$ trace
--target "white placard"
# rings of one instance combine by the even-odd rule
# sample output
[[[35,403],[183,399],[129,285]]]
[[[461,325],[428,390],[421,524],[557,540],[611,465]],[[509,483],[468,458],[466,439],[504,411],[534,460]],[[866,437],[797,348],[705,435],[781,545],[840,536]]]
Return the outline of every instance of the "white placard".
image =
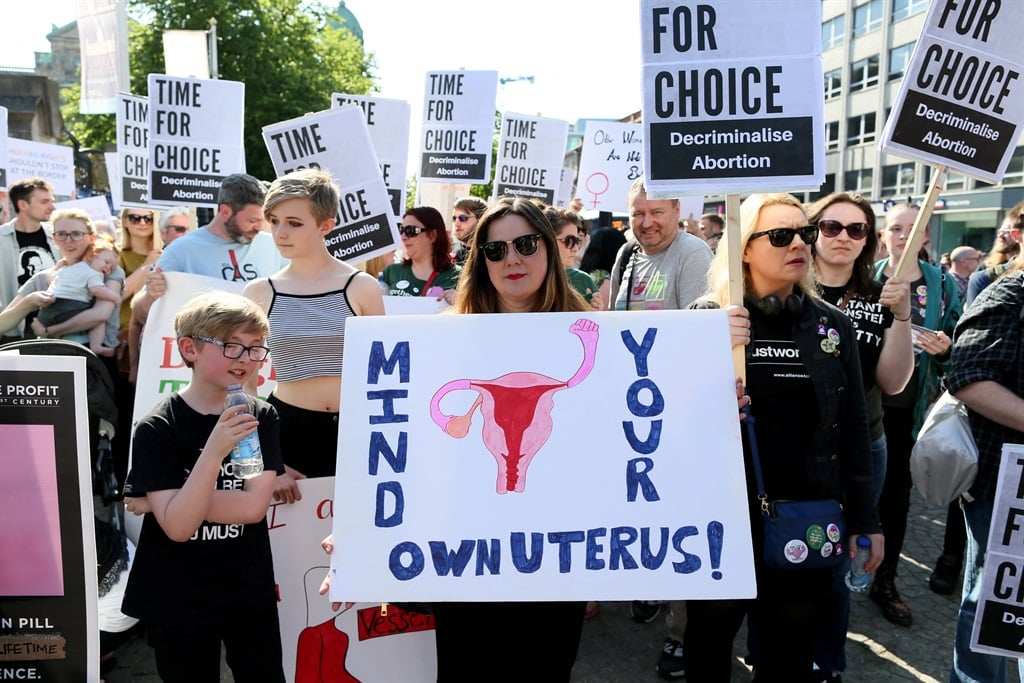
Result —
[[[165,30],[162,34],[165,67],[164,71],[167,75],[190,78],[210,79],[210,70],[208,41],[208,32],[201,30]]]
[[[575,180],[576,172],[574,168],[567,166],[562,166],[560,174],[560,182],[557,196],[556,197],[556,206],[564,207],[568,207],[573,197],[573,189],[575,185]]]
[[[8,127],[8,111],[6,107],[0,106],[0,191],[6,191],[8,188],[8,138],[9,134]]]
[[[795,0],[782,4],[760,0],[720,0],[694,5],[676,0],[641,0],[641,22],[643,74],[643,131],[645,184],[649,194],[671,196],[818,189],[824,181],[824,109],[822,88],[808,85],[824,82],[821,55],[821,0]],[[771,40],[758,40],[755,36],[771,36]]]
[[[1024,572],[1024,466],[1024,445],[1004,443],[989,533],[985,564],[971,639],[971,650],[1015,658],[1024,657],[1024,610],[1020,598],[1020,586]]]
[[[939,165],[990,183],[999,183],[1014,152],[1024,122],[1024,43],[1021,39],[1021,29],[1024,24],[1024,2],[933,2],[925,18],[922,35],[917,43],[879,142],[881,150]]]
[[[245,171],[242,139],[244,100],[244,83],[231,81],[179,78],[158,74],[148,74],[149,111],[150,205],[190,205],[217,208],[217,196],[221,182],[225,176]]]
[[[708,599],[753,597],[755,591],[747,496],[726,316],[723,311],[662,311],[633,313],[395,316],[350,318],[347,325],[336,484],[332,598],[339,601],[556,600]]]
[[[263,134],[275,171],[279,177],[299,168],[316,167],[330,172],[339,189],[340,201],[336,227],[324,238],[329,250],[336,258],[355,264],[398,248],[400,242],[389,196],[383,180],[362,110],[351,106],[323,111],[264,127]]]
[[[81,85],[79,111],[83,114],[108,114],[117,111],[119,92],[129,89],[129,58],[126,3],[115,0],[77,0],[77,24],[80,49],[80,61]]]
[[[494,181],[494,197],[509,196],[542,201],[549,205],[554,205],[561,183],[561,172],[565,151],[569,125],[567,121],[513,113],[503,113]]]
[[[359,107],[363,111],[370,137],[389,196],[395,220],[399,220],[405,211],[407,187],[406,183],[408,164],[411,106],[407,101],[368,96],[333,93],[331,99],[332,108],[350,105]]]
[[[121,158],[117,152],[104,152],[104,158],[106,165],[111,199],[113,206],[120,207],[123,201],[122,192],[122,183],[119,166]]]
[[[57,210],[76,208],[84,211],[91,217],[93,221],[105,221],[113,225],[110,206],[105,195],[96,195],[90,197],[54,203]]]
[[[588,120],[584,129],[577,194],[581,198],[585,209],[624,212],[628,210],[628,192],[633,181],[643,173],[642,163],[643,141],[641,124]]]
[[[117,138],[117,164],[118,190],[121,201],[115,206],[124,207],[150,208],[148,201],[149,164],[148,139],[149,134],[148,111],[148,98],[122,93],[119,96],[116,118]],[[112,190],[115,182],[111,177]]]
[[[436,71],[426,73],[419,180],[457,183],[484,184],[490,181],[490,166],[498,76],[497,71]]]
[[[8,137],[8,184],[12,184],[24,179],[38,177],[50,183],[54,188],[54,194],[60,197],[71,197],[75,195],[75,184],[73,150],[70,146],[49,144]]]

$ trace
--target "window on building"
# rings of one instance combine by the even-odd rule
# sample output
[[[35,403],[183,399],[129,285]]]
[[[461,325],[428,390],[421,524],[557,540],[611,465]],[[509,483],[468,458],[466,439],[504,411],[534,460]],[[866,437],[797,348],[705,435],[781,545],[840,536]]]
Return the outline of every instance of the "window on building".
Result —
[[[951,190],[963,190],[967,189],[966,176],[959,173],[950,172],[947,177],[946,185],[944,189],[948,191]]]
[[[867,87],[877,85],[878,81],[879,67],[879,55],[874,55],[865,59],[859,60],[851,65],[851,71],[849,88],[850,92],[855,92]]]
[[[852,193],[858,193],[868,197],[871,193],[873,178],[873,170],[870,168],[865,168],[845,172],[844,177],[844,191]]]
[[[826,146],[826,151],[833,151],[839,149],[839,121],[826,122],[826,132],[825,136]]]
[[[824,74],[824,98],[826,101],[838,97],[841,93],[842,73],[842,69],[835,69]]]
[[[1016,184],[1024,183],[1024,147],[1017,147],[1009,162],[1005,173],[1001,181],[1003,185]]]
[[[900,78],[904,75],[914,48],[914,43],[912,42],[890,49],[889,54],[888,80],[892,80]]]
[[[904,163],[902,164],[890,165],[882,167],[882,193],[884,197],[909,195],[915,193],[915,163]]]
[[[826,174],[824,183],[821,186],[818,191],[808,193],[809,195],[807,199],[808,202],[816,201],[829,194],[835,192],[835,174]]]
[[[852,32],[854,36],[859,36],[876,29],[880,28],[882,23],[882,0],[871,0],[858,6],[854,9],[853,28]]]
[[[876,113],[872,112],[861,115],[848,118],[847,123],[847,144],[850,145],[862,144],[874,141],[876,136]]]
[[[822,23],[822,46],[824,50],[838,45],[842,43],[844,39],[845,29],[845,15],[840,15]]]
[[[893,0],[892,21],[903,19],[918,13],[923,12],[927,9],[929,0]]]

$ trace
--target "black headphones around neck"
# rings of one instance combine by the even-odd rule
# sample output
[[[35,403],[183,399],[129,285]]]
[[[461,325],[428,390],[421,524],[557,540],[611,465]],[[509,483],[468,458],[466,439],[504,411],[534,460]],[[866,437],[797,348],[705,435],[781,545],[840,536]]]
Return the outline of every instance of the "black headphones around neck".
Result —
[[[786,297],[784,301],[778,295],[770,295],[759,299],[752,296],[745,297],[745,302],[749,308],[755,308],[766,315],[773,316],[785,315],[795,316],[799,314],[803,307],[804,295],[799,289],[794,289],[794,292]]]

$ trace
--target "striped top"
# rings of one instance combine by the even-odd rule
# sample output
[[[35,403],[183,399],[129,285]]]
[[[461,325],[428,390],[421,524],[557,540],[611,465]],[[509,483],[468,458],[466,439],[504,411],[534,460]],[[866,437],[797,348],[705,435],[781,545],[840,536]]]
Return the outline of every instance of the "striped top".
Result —
[[[351,276],[342,289],[318,294],[304,295],[279,293],[268,277],[273,296],[268,314],[270,329],[268,344],[277,381],[291,381],[321,376],[340,376],[342,372],[345,320],[355,314],[349,302],[346,290],[356,273]]]

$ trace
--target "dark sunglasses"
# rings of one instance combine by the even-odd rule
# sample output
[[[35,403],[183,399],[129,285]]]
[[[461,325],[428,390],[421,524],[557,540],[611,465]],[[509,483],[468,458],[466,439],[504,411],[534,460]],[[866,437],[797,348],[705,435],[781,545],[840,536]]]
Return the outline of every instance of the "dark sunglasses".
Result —
[[[556,237],[557,241],[564,243],[565,247],[571,250],[581,246],[583,240],[581,237],[573,235],[569,235],[562,238],[557,238]]]
[[[825,237],[832,238],[838,237],[843,230],[845,229],[850,239],[859,241],[865,239],[870,229],[867,223],[857,222],[844,225],[838,221],[832,220],[820,220],[817,224],[818,229]]]
[[[126,217],[130,222],[137,223],[143,222],[149,224],[153,223],[153,215],[141,215],[132,213],[128,213]]]
[[[817,226],[809,225],[798,228],[778,228],[754,233],[748,238],[748,242],[760,237],[767,235],[771,246],[779,248],[784,247],[788,247],[793,241],[794,237],[798,234],[806,245],[811,245],[816,242],[819,230]]]
[[[189,230],[188,226],[168,225],[164,231],[165,232],[173,231],[178,233],[183,234]]]
[[[400,225],[399,230],[400,234],[408,238],[412,238],[419,234],[428,230],[429,228],[411,225]]]
[[[453,221],[457,221],[463,223],[469,221],[471,217],[470,215],[453,215]]]
[[[513,246],[517,253],[524,257],[533,255],[537,252],[539,243],[542,237],[539,233],[534,233],[520,236],[512,240],[502,241],[493,241],[482,244],[480,248],[487,260],[494,262],[499,262],[506,258],[509,243]]]

